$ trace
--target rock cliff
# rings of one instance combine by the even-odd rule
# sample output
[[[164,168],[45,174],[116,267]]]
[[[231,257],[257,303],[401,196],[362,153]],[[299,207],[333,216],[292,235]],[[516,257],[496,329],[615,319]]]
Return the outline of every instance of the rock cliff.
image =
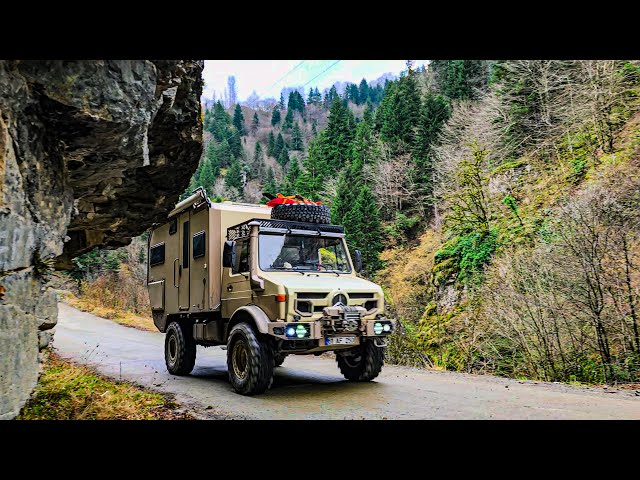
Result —
[[[15,417],[36,384],[40,352],[50,341],[57,317],[56,294],[46,283],[53,267],[69,268],[73,257],[97,246],[122,246],[166,215],[188,183],[201,155],[202,133],[200,101],[203,61],[0,61],[0,419]]]

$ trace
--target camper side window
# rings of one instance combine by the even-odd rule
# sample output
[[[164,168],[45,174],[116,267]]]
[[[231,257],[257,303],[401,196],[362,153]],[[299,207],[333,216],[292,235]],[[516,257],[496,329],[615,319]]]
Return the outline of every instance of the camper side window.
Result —
[[[232,270],[233,274],[249,272],[249,241],[247,240],[236,242],[236,264]]]
[[[164,242],[158,244],[151,247],[150,251],[149,260],[150,266],[152,266],[164,263],[165,257],[165,246]]]

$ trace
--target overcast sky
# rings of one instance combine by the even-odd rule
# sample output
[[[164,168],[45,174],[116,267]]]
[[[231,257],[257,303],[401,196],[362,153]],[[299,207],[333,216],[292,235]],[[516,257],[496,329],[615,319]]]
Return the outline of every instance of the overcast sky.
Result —
[[[336,60],[207,60],[203,74],[205,82],[203,96],[208,99],[212,98],[215,90],[217,99],[221,97],[227,84],[227,77],[235,74],[238,99],[243,102],[254,90],[261,97],[278,97],[282,88],[300,86],[310,82],[305,88],[305,95],[309,88],[317,86],[321,91],[339,81],[349,81],[358,84],[362,78],[372,81],[389,72],[397,75],[406,68],[406,60],[343,60],[329,68]],[[417,60],[414,65],[418,66],[428,62],[425,60]]]

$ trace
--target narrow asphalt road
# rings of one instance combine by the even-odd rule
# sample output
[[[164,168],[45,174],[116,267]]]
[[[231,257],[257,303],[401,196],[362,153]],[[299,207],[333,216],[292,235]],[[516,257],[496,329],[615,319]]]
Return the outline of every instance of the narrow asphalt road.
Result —
[[[556,384],[529,382],[492,377],[391,366],[385,366],[382,373],[375,381],[366,383],[351,383],[344,380],[332,359],[310,356],[289,356],[282,367],[277,368],[273,386],[266,394],[253,397],[244,397],[234,392],[227,380],[226,352],[219,347],[198,347],[196,366],[191,376],[178,377],[168,374],[164,365],[163,350],[164,335],[156,332],[146,332],[119,325],[60,303],[54,345],[61,356],[92,366],[104,375],[129,381],[160,391],[174,394],[177,401],[201,417],[220,418],[283,419],[620,419],[640,419],[640,397],[633,392],[578,387]]]

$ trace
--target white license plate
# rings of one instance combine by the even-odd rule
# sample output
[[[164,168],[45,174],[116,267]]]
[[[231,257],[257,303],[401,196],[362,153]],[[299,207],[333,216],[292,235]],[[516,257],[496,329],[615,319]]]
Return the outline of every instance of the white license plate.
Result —
[[[355,337],[353,336],[342,336],[340,337],[330,337],[326,338],[325,344],[328,345],[332,345],[339,344],[337,345],[346,344],[354,344],[355,342]]]

